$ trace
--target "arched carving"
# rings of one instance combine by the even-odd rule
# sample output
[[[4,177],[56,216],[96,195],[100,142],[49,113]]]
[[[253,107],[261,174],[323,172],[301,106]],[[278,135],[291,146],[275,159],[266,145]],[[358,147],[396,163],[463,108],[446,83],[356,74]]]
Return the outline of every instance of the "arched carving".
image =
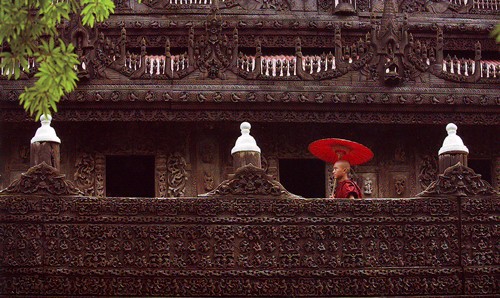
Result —
[[[70,181],[65,178],[65,175],[60,174],[58,170],[48,165],[44,161],[42,163],[32,167],[25,173],[21,174],[21,177],[15,180],[6,188],[0,191],[1,194],[39,194],[62,195],[82,195],[83,193]]]
[[[427,189],[417,195],[421,197],[436,196],[459,196],[492,195],[498,195],[498,194],[489,183],[481,179],[481,175],[475,173],[472,169],[465,166],[458,162],[457,164],[446,169],[444,173],[439,175],[437,180],[432,183]]]
[[[251,164],[246,166],[239,168],[234,175],[234,176],[229,179],[224,181],[214,190],[202,196],[245,196],[249,195],[256,196],[295,197],[296,196],[287,191],[281,184],[273,179],[271,175],[266,174],[264,170],[256,167]]]

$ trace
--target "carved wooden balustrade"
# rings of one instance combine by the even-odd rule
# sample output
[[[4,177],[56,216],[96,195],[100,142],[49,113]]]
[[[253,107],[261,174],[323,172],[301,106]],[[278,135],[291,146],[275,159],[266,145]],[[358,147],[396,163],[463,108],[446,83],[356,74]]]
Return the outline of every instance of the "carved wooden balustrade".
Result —
[[[421,194],[414,198],[349,200],[345,199],[305,199],[291,194],[261,170],[250,166],[240,168],[231,179],[225,181],[209,194],[196,198],[100,198],[80,196],[77,189],[49,166],[42,164],[32,168],[2,192],[0,198],[0,295],[100,295],[197,296],[320,296],[439,295],[492,296],[500,294],[499,224],[500,196],[492,188],[470,169],[459,164],[449,168]]]

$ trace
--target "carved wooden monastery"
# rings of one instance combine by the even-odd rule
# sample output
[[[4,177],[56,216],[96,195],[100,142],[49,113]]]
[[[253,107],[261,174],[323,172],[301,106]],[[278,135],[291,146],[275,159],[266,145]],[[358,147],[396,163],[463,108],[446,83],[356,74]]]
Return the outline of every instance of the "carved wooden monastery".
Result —
[[[500,294],[500,194],[500,56],[494,39],[489,36],[500,15],[500,0],[142,0],[115,0],[116,13],[94,30],[80,26],[78,18],[61,26],[62,38],[75,44],[80,60],[78,90],[62,98],[52,122],[62,143],[52,149],[61,159],[41,156],[48,143],[29,145],[39,125],[31,120],[17,103],[25,85],[32,83],[36,63],[17,81],[10,81],[0,73],[0,295],[69,295],[228,296],[313,296],[435,295],[494,296]],[[331,166],[316,159],[306,150],[309,142],[330,136],[359,142],[374,150],[374,159],[354,169],[366,200],[325,199],[331,192]],[[251,166],[235,167],[230,153],[244,120],[252,124],[251,132],[262,151],[260,168]],[[445,165],[438,155],[449,122],[456,123],[470,155],[460,155],[462,163]],[[45,160],[60,171],[39,161]]]

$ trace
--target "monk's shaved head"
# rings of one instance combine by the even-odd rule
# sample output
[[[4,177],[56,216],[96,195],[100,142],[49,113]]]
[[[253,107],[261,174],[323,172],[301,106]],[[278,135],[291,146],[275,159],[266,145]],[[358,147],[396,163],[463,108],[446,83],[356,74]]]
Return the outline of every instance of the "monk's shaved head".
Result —
[[[346,171],[346,172],[350,172],[350,163],[348,161],[344,160],[340,160],[338,161],[334,164],[334,168],[335,166],[340,167],[347,170]]]

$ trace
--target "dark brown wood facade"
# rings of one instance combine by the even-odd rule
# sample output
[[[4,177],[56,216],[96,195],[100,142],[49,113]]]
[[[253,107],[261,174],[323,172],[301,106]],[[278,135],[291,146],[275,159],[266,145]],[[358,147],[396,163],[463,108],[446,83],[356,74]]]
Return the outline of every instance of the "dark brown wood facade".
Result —
[[[497,1],[360,1],[308,0],[225,1],[165,0],[136,2],[116,1],[116,14],[93,30],[80,26],[77,21],[66,23],[61,29],[65,39],[74,43],[82,62],[79,68],[80,82],[76,91],[63,98],[53,124],[62,139],[62,172],[74,179],[88,195],[106,196],[106,157],[116,155],[146,155],[154,157],[155,196],[192,196],[211,190],[232,171],[229,151],[238,133],[238,124],[242,121],[252,122],[254,134],[263,151],[264,165],[269,173],[280,181],[280,161],[284,159],[312,159],[306,150],[308,142],[325,137],[342,137],[364,143],[375,151],[375,160],[357,170],[361,184],[370,183],[366,196],[376,197],[408,197],[424,189],[437,175],[435,151],[446,134],[444,127],[449,121],[457,124],[461,135],[471,150],[469,158],[483,165],[479,170],[498,190],[500,186],[499,126],[500,120],[499,74],[500,70],[498,47],[489,34],[498,19],[499,9]],[[8,81],[0,76],[0,117],[2,128],[0,186],[5,187],[27,169],[29,140],[39,124],[32,124],[17,103],[22,87],[31,82],[29,71],[21,81]],[[325,182],[326,196],[329,190],[327,177]]]
[[[350,200],[346,199],[304,199],[291,194],[263,170],[250,165],[240,168],[230,180],[225,181],[206,196],[190,198],[105,198],[87,197],[59,172],[43,163],[34,167],[0,193],[0,295],[90,296],[243,296],[397,296],[408,295],[493,297],[500,292],[498,255],[500,200],[498,193],[469,168],[459,164],[449,168],[423,192],[415,198]]]

